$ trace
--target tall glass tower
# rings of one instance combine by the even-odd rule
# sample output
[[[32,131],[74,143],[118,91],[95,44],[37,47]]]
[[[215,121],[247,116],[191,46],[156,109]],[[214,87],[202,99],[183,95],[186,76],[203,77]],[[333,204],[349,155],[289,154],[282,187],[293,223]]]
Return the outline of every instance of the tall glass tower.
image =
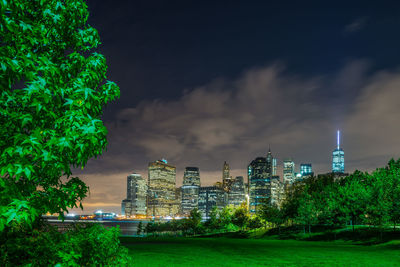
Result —
[[[222,175],[223,186],[224,190],[229,191],[230,186],[232,181],[232,177],[230,175],[230,169],[229,165],[225,160],[223,167],[223,177]]]
[[[344,173],[344,152],[340,147],[340,131],[337,131],[337,146],[335,150],[333,151],[332,156],[332,172],[335,173]]]
[[[186,167],[184,173],[181,197],[181,207],[183,215],[188,215],[194,208],[198,208],[198,203],[200,183],[200,175],[199,168],[195,167]]]

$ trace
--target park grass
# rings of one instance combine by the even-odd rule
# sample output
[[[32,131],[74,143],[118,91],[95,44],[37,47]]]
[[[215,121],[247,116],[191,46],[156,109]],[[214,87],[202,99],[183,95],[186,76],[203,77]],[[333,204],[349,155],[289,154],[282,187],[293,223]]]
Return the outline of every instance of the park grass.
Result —
[[[251,266],[400,266],[400,241],[393,240],[389,242],[376,245],[362,245],[347,241],[305,241],[272,239],[268,238],[252,239],[224,238],[225,237],[213,238],[153,237],[143,238],[121,237],[122,244],[128,247],[134,261],[134,266]]]

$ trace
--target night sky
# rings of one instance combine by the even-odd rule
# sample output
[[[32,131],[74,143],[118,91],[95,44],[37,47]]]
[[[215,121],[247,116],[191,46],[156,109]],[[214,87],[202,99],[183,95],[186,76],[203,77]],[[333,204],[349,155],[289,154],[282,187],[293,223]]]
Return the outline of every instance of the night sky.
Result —
[[[312,163],[315,173],[331,172],[331,155],[336,143],[336,130],[341,130],[346,172],[357,170],[370,171],[385,165],[390,158],[400,158],[400,1],[201,1],[110,1],[88,0],[89,24],[98,30],[102,41],[99,51],[107,57],[108,78],[120,86],[121,98],[105,108],[103,119],[108,129],[108,149],[100,158],[91,160],[83,171],[75,170],[91,189],[91,195],[84,201],[85,213],[98,209],[120,213],[120,203],[126,193],[126,176],[133,172],[141,173],[147,180],[147,163],[164,157],[177,168],[177,186],[181,185],[184,167],[195,166],[200,168],[202,185],[209,185],[221,179],[223,161],[230,163],[232,175],[246,175],[246,167],[256,156],[265,156],[270,145],[273,154],[278,160],[278,175],[284,158],[293,158],[298,172],[300,163]]]

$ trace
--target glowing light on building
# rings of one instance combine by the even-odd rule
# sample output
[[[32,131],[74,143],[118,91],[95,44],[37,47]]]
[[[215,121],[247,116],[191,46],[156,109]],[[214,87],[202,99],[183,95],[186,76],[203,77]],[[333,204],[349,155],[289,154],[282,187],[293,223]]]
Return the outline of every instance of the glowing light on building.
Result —
[[[332,156],[332,172],[335,173],[344,173],[345,169],[344,160],[344,152],[340,147],[340,132],[338,129],[337,134],[337,148],[333,151]]]

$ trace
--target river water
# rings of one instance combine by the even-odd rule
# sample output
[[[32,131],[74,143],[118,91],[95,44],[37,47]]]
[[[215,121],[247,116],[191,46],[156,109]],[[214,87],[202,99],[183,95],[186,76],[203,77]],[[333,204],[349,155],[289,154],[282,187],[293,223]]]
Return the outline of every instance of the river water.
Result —
[[[137,229],[140,221],[141,223],[142,221],[143,229],[149,221],[138,220],[122,221],[114,221],[108,220],[104,221],[88,220],[66,220],[62,221],[57,219],[47,219],[47,222],[51,225],[57,226],[60,231],[65,231],[71,224],[80,223],[97,223],[102,225],[105,227],[112,227],[119,226],[121,234],[121,235],[126,236],[136,236],[137,234]]]

